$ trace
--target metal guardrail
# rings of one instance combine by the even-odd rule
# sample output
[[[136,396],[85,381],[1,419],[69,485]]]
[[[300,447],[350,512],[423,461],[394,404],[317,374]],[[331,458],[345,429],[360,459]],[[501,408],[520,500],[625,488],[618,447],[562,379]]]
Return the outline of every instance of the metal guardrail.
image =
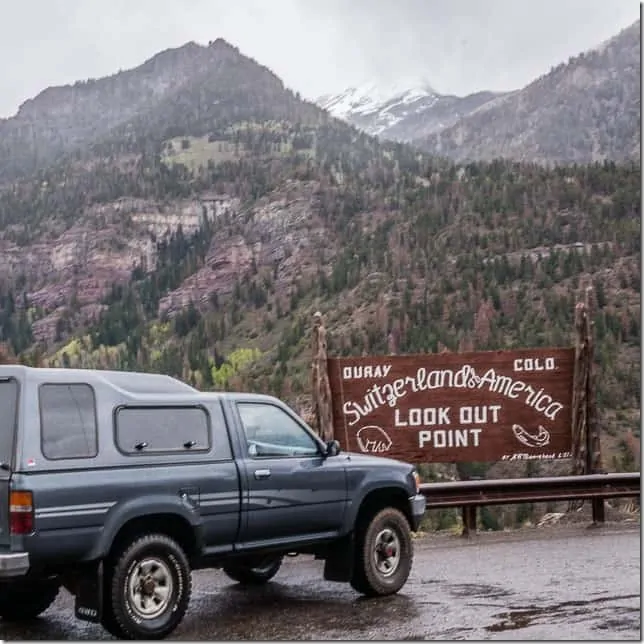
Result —
[[[634,473],[615,473],[571,476],[459,481],[420,484],[420,493],[427,498],[427,510],[443,508],[463,507],[464,530],[466,534],[475,527],[475,519],[476,507],[491,505],[585,499],[592,500],[593,522],[604,522],[604,500],[611,498],[639,497],[641,493],[641,479],[640,472]]]
[[[618,473],[572,476],[460,481],[421,484],[420,491],[427,499],[427,509],[443,508],[467,505],[472,506],[579,499],[630,497],[640,496],[641,490],[640,472],[635,473]]]

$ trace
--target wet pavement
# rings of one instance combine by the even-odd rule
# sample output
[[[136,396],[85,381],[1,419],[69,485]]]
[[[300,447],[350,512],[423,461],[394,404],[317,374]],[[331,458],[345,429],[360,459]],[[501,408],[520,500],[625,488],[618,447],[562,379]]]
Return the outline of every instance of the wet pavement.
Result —
[[[599,639],[640,640],[640,526],[625,524],[589,529],[585,526],[558,527],[479,535],[469,540],[451,536],[425,536],[415,541],[415,560],[411,578],[398,596],[373,600],[362,599],[349,585],[322,581],[322,563],[307,557],[289,558],[274,580],[263,588],[242,589],[218,571],[196,571],[192,601],[184,622],[169,639],[196,640],[255,639],[413,639]],[[54,605],[38,620],[22,628],[0,622],[0,639],[17,640],[35,639],[64,640],[113,639],[98,626],[74,620],[72,597],[62,591]]]

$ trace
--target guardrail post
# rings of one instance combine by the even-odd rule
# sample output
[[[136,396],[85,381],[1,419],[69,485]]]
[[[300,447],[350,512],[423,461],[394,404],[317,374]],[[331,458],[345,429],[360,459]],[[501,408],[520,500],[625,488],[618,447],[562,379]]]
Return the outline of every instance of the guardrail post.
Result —
[[[462,507],[462,517],[463,527],[461,537],[468,538],[477,533],[478,506],[466,505]],[[459,477],[462,481],[469,481],[482,480],[484,477],[468,474],[467,470],[463,468],[462,464],[457,464],[457,469]]]
[[[596,498],[592,500],[592,519],[594,524],[600,524],[605,522],[605,500],[602,498]]]
[[[462,512],[463,528],[461,536],[468,539],[473,533],[476,534],[477,528],[477,506],[462,506]]]

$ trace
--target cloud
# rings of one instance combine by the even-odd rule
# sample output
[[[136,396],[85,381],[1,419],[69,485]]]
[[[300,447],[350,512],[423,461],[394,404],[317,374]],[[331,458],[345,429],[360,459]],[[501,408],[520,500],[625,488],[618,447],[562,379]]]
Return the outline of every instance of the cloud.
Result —
[[[222,36],[277,73],[291,87],[311,98],[369,80],[389,82],[401,77],[426,77],[439,91],[462,94],[482,89],[503,90],[521,87],[556,64],[607,39],[639,18],[638,0],[543,0],[533,4],[512,0],[275,0],[92,0],[5,0],[0,57],[5,62],[0,73],[0,116],[14,113],[20,103],[48,86],[107,74],[138,65],[159,51],[193,40],[204,43]]]

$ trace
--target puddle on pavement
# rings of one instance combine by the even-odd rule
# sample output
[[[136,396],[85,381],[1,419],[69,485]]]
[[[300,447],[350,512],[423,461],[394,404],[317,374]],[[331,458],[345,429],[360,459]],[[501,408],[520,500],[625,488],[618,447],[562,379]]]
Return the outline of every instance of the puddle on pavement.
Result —
[[[318,591],[314,593],[308,593],[302,588],[274,582],[265,586],[254,588],[241,588],[234,584],[212,597],[199,597],[191,606],[191,616],[197,614],[216,625],[209,634],[217,639],[227,632],[226,639],[293,639],[308,639],[309,635],[323,633],[325,638],[333,639],[336,632],[343,640],[347,632],[368,630],[375,628],[397,629],[401,625],[417,619],[420,610],[415,598],[401,593],[391,597],[367,599],[348,592]],[[185,622],[186,634],[196,627],[190,616]]]
[[[485,627],[485,630],[489,632],[499,632],[525,628],[531,625],[534,619],[546,611],[536,610],[524,610],[522,611],[512,611],[495,615],[500,621]]]
[[[531,626],[535,620],[541,617],[554,618],[564,618],[568,619],[573,616],[586,615],[590,614],[592,605],[609,602],[639,598],[638,594],[597,598],[586,600],[573,600],[553,605],[541,607],[535,606],[527,606],[523,608],[504,612],[494,615],[499,621],[484,627],[487,632],[499,632],[522,629]],[[630,630],[637,627],[639,619],[634,620],[627,617],[623,619],[610,618],[594,628],[605,630],[614,629],[619,630]],[[614,613],[624,612],[629,613],[636,612],[639,618],[640,609],[607,606],[606,609]]]
[[[594,626],[594,630],[615,632],[636,631],[641,631],[641,613],[639,608],[622,607],[613,611],[615,615]]]
[[[449,584],[450,594],[455,597],[466,597],[492,599],[507,597],[513,594],[513,592],[501,587],[497,586],[481,584]]]
[[[409,635],[399,638],[403,641],[423,641],[446,640],[462,640],[467,639],[467,634],[472,632],[475,629],[469,628],[453,628],[442,631],[438,634],[434,633],[428,633],[424,635],[417,634]]]

